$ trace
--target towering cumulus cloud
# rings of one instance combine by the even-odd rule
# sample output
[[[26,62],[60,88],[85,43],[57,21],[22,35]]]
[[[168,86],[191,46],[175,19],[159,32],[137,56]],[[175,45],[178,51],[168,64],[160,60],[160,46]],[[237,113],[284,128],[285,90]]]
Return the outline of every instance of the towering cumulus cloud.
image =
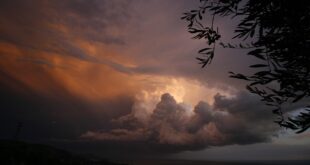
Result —
[[[158,0],[70,0],[0,0],[0,139],[11,139],[16,133],[16,126],[22,125],[19,138],[31,142],[53,144],[59,147],[85,153],[92,153],[108,157],[108,151],[113,156],[119,156],[120,151],[126,154],[137,153],[146,153],[167,154],[190,150],[200,150],[213,146],[240,145],[267,142],[278,132],[278,126],[273,123],[273,114],[256,97],[244,92],[244,84],[240,81],[228,78],[227,71],[233,71],[245,73],[250,72],[246,67],[254,62],[241,54],[243,50],[217,49],[218,53],[207,70],[201,70],[194,57],[203,44],[190,40],[191,36],[186,30],[186,24],[180,18],[182,13],[199,1],[178,0],[174,1]],[[217,19],[221,28],[221,35],[228,37],[232,26],[224,20]],[[289,112],[299,107],[293,107]]]
[[[234,144],[249,144],[269,141],[277,129],[276,125],[272,125],[272,115],[261,115],[263,109],[267,109],[253,96],[246,93],[241,92],[233,97],[229,97],[218,94],[214,96],[214,102],[211,106],[208,102],[201,101],[192,109],[181,103],[179,103],[168,93],[162,95],[160,100],[156,105],[152,112],[142,117],[138,115],[133,111],[129,114],[112,121],[118,124],[118,127],[109,131],[89,131],[82,135],[81,138],[102,141],[108,141],[134,143],[143,142],[146,147],[151,147],[157,149],[161,152],[176,152],[186,150],[196,150],[206,148],[210,146],[220,146]]]

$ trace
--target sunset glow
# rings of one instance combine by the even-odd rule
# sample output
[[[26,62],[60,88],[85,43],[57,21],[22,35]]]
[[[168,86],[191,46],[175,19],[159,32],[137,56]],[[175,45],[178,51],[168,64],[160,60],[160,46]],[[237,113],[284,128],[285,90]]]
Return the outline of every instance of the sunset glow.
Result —
[[[218,49],[218,55],[207,69],[201,69],[195,58],[200,47],[206,43],[193,40],[186,30],[186,23],[179,19],[182,13],[200,2],[183,0],[177,1],[153,0],[146,1],[138,0],[57,0],[53,1],[45,0],[4,0],[0,5],[0,73],[1,107],[2,114],[0,118],[1,138],[8,139],[16,132],[16,123],[24,123],[20,133],[20,140],[56,145],[71,150],[77,149],[77,153],[90,153],[109,158],[114,158],[123,155],[130,157],[161,157],[195,159],[222,159],[219,152],[227,153],[223,158],[229,159],[230,154],[235,155],[237,159],[243,159],[245,154],[254,155],[259,147],[276,146],[272,152],[279,152],[284,159],[309,159],[310,150],[309,131],[302,136],[295,135],[282,135],[281,128],[273,122],[274,118],[269,108],[260,103],[260,98],[246,91],[244,82],[228,77],[228,70],[251,72],[247,66],[255,60],[250,57],[241,57],[243,52],[239,50]],[[216,23],[222,27],[221,33],[227,36],[231,35],[230,24],[220,18]],[[260,155],[257,159],[267,159],[269,151]],[[291,147],[296,152],[291,155],[287,152]],[[250,147],[249,151],[242,150],[242,146]]]

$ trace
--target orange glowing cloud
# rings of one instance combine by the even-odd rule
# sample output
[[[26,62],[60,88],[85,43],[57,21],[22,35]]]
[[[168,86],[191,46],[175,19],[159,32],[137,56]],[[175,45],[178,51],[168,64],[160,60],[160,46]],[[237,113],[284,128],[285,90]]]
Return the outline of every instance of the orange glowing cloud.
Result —
[[[208,71],[202,71],[193,56],[201,46],[189,40],[191,36],[184,30],[185,26],[178,18],[183,11],[182,6],[189,2],[178,3],[165,1],[153,1],[149,3],[138,1],[132,6],[129,1],[94,1],[90,0],[80,1],[56,1],[34,0],[32,4],[20,0],[17,4],[9,0],[5,0],[0,7],[0,78],[1,90],[6,92],[4,98],[13,98],[12,103],[7,106],[10,111],[9,116],[16,116],[15,121],[22,119],[29,122],[35,126],[43,124],[44,131],[51,129],[59,122],[57,129],[74,134],[67,137],[73,137],[81,141],[93,141],[134,144],[139,141],[158,148],[165,146],[168,150],[164,152],[202,149],[206,147],[233,144],[249,144],[268,141],[272,135],[277,129],[272,126],[261,128],[263,122],[272,122],[271,116],[259,115],[265,107],[257,102],[257,98],[239,91],[233,85],[233,80],[228,82],[226,73],[229,69],[230,60],[235,57],[225,58],[223,63],[214,60]],[[16,96],[23,104],[15,106]],[[24,116],[15,112],[24,112]],[[59,132],[62,138],[67,139]],[[225,78],[221,77],[221,72]]]

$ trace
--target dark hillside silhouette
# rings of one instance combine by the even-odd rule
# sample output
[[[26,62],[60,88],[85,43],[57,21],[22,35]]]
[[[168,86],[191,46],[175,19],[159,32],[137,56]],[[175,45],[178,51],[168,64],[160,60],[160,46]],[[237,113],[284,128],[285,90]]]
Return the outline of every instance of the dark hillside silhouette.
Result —
[[[19,141],[0,140],[0,164],[3,165],[125,165],[121,164],[114,163],[104,160],[94,160],[73,154],[69,152],[63,150],[40,144],[31,144]]]

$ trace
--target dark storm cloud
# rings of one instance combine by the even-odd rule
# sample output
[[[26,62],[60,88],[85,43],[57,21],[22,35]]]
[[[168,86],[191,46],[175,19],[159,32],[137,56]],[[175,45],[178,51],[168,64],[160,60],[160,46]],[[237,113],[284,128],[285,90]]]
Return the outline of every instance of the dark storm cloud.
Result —
[[[49,61],[40,59],[28,58],[19,58],[18,61],[27,62],[34,63],[32,64],[46,65],[50,67],[52,67],[65,68],[63,69],[67,68],[67,66],[57,65]]]
[[[128,71],[122,65],[104,58],[107,54],[99,53],[103,58],[99,59],[93,55],[86,52],[77,42],[82,41],[93,44],[112,45],[124,45],[124,40],[110,30],[118,30],[117,26],[125,27],[130,19],[128,8],[131,1],[87,0],[58,0],[54,1],[42,0],[5,0],[0,2],[0,56],[1,60],[0,67],[0,89],[1,121],[0,138],[11,138],[19,121],[24,124],[21,135],[21,139],[35,140],[42,139],[71,139],[76,137],[87,130],[96,130],[98,126],[104,125],[103,129],[110,129],[111,125],[108,120],[128,113],[133,103],[132,93],[121,94],[117,89],[122,85],[106,84],[112,81],[121,80],[120,76],[103,66],[96,66],[96,64],[103,64],[123,73]],[[97,91],[101,98],[90,99],[84,97],[93,96]],[[104,82],[98,82],[100,86],[95,83],[98,79],[98,75],[102,75]],[[85,61],[93,63],[85,65],[79,61]],[[96,88],[96,92],[92,92],[92,88]],[[80,71],[78,67],[84,67]],[[94,77],[94,81],[90,79]]]
[[[268,108],[260,103],[258,98],[245,92],[241,92],[233,98],[228,98],[219,94],[214,97],[214,104],[212,105],[202,101],[197,104],[191,114],[189,109],[176,102],[174,98],[169,94],[163,94],[160,101],[156,106],[152,113],[147,119],[147,123],[143,122],[137,118],[133,112],[114,121],[119,123],[119,127],[108,131],[89,131],[81,135],[82,139],[91,139],[102,143],[107,142],[111,142],[117,144],[127,142],[127,145],[134,147],[137,143],[141,143],[146,147],[150,147],[154,150],[160,153],[165,152],[178,152],[188,150],[198,150],[213,146],[221,146],[235,144],[245,145],[270,141],[272,137],[276,135],[275,133],[279,128],[273,122],[273,114],[265,112]]]
[[[245,52],[217,48],[217,55],[207,71],[202,70],[195,59],[198,50],[206,44],[194,42],[186,31],[186,23],[179,19],[182,13],[191,6],[196,7],[199,2],[183,1],[150,0],[146,2],[138,0],[131,1],[117,0],[2,0],[0,4],[0,77],[0,138],[12,138],[16,130],[18,121],[24,124],[19,136],[21,140],[49,143],[78,152],[90,152],[107,156],[140,156],[144,154],[155,155],[180,152],[187,150],[199,150],[210,147],[237,144],[241,145],[268,142],[279,129],[274,123],[272,114],[256,97],[242,92],[231,98],[219,94],[215,96],[212,104],[200,100],[209,100],[217,90],[229,95],[244,87],[241,81],[228,79],[227,72],[232,71],[247,73],[247,62],[252,61],[242,57]],[[191,109],[184,104],[188,101],[197,105]],[[219,25],[231,30],[231,24],[227,22]],[[184,103],[176,102],[183,96],[184,87]],[[157,104],[148,109],[151,101]],[[171,93],[162,95],[161,100],[157,96],[166,92]],[[140,92],[145,94],[140,99]],[[156,94],[156,102],[152,99]],[[181,78],[184,82],[175,80]],[[214,93],[208,93],[209,88]]]
[[[77,35],[82,35],[86,39],[92,41],[115,44],[124,44],[124,41],[118,36],[114,36],[110,34],[105,29],[112,26],[123,26],[127,24],[130,19],[130,14],[128,10],[128,6],[130,3],[130,1],[123,1],[91,0],[79,0],[75,1],[71,0],[72,1],[59,1],[55,3],[53,2],[50,4],[56,12],[63,13],[65,14],[65,16],[61,15],[60,23],[62,23],[72,28],[74,32],[73,33]]]
[[[113,35],[109,32],[109,28],[112,28],[121,24],[126,25],[129,15],[127,8],[130,2],[117,2],[92,0],[64,1],[57,0],[55,1],[49,1],[33,0],[29,1],[13,0],[1,1],[0,12],[0,41],[10,43],[27,50],[44,51],[61,54],[62,55],[69,55],[83,60],[92,61],[97,61],[94,57],[88,55],[72,41],[80,39],[107,44],[123,44],[124,42],[120,36]]]
[[[109,121],[112,118],[128,114],[133,103],[133,98],[126,96],[122,96],[107,100],[103,100],[97,103],[86,101],[78,97],[73,95],[62,86],[56,83],[50,86],[56,92],[55,95],[45,95],[35,91],[30,87],[4,72],[0,72],[0,103],[1,107],[0,124],[0,138],[12,139],[14,136],[17,128],[17,124],[21,122],[23,126],[20,133],[20,140],[35,141],[45,141],[49,142],[55,140],[60,140],[75,139],[82,133],[88,130],[98,129],[98,125],[103,126],[102,129],[111,129],[112,125]],[[56,81],[49,77],[45,77],[43,81],[50,82]]]
[[[22,57],[17,58],[18,61],[55,67],[64,68],[75,66],[58,65],[50,58],[61,58],[67,56],[73,57],[79,60],[85,61],[93,63],[106,65],[120,72],[128,74],[134,73],[133,68],[127,67],[121,64],[105,58],[106,54],[102,53],[98,55],[90,54],[77,43],[79,41],[84,41],[92,44],[95,43],[113,45],[123,45],[124,43],[122,36],[112,34],[111,30],[120,30],[115,27],[125,27],[128,23],[130,19],[129,6],[131,1],[115,1],[81,0],[73,1],[75,0],[63,1],[59,0],[53,1],[49,1],[33,0],[29,1],[13,0],[14,1],[6,0],[1,2],[0,9],[0,42],[12,44],[18,48],[22,53]],[[3,53],[3,55],[14,57],[14,54]],[[43,56],[45,52],[50,53],[48,57]]]

